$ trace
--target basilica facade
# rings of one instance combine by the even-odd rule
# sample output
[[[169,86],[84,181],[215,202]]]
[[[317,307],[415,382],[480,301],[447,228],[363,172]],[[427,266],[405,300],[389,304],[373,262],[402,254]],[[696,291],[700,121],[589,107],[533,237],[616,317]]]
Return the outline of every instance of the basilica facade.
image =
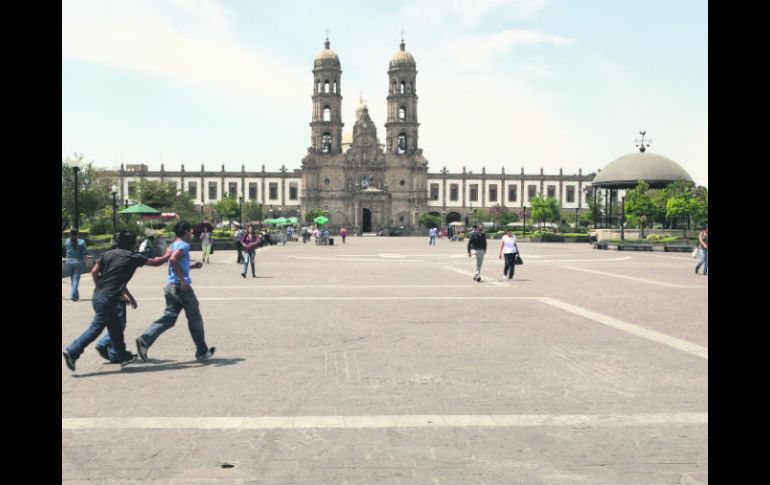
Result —
[[[150,179],[168,182],[189,193],[198,205],[214,202],[227,195],[260,202],[269,216],[301,216],[312,208],[328,210],[331,228],[347,227],[356,233],[377,232],[394,228],[414,229],[421,214],[430,213],[440,216],[443,224],[471,220],[474,209],[504,206],[510,210],[521,211],[530,199],[538,195],[556,197],[564,209],[575,209],[575,213],[587,209],[588,187],[595,174],[546,174],[525,174],[523,166],[518,174],[506,174],[504,167],[499,173],[487,173],[486,168],[476,174],[463,169],[462,173],[452,173],[444,169],[437,173],[429,173],[427,160],[419,143],[419,129],[416,61],[402,40],[398,49],[391,57],[388,70],[387,115],[383,144],[379,139],[375,122],[371,119],[366,105],[359,99],[352,134],[343,134],[342,111],[342,72],[340,60],[327,38],[324,47],[314,59],[313,71],[312,118],[309,122],[311,142],[299,168],[290,172],[283,165],[278,172],[246,171],[244,166],[238,171],[207,171],[202,164],[200,171],[166,171],[162,164],[160,171],[149,171],[146,165],[122,165],[119,171],[121,200],[135,199],[139,179]]]

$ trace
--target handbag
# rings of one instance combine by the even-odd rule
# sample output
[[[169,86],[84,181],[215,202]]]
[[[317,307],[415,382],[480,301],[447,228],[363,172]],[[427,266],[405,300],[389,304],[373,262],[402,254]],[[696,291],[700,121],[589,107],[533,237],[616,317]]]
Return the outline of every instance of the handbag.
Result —
[[[691,255],[692,258],[697,258],[698,254],[698,247],[696,247],[693,251]]]
[[[515,265],[520,265],[525,263],[523,261],[519,254],[518,252],[515,257],[514,262]]]

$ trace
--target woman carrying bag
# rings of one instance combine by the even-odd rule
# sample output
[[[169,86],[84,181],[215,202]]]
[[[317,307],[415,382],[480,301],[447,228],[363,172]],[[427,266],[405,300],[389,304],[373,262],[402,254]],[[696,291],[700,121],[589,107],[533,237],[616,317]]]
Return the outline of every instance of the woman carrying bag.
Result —
[[[505,257],[505,262],[503,280],[509,280],[513,279],[515,268],[515,264],[523,264],[520,258],[515,236],[509,228],[502,237],[499,255],[499,259]]]

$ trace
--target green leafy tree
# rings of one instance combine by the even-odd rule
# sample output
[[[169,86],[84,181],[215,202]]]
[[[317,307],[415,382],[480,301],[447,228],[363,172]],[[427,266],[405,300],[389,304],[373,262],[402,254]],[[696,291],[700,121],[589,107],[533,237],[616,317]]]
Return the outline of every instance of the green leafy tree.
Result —
[[[187,192],[182,192],[176,196],[171,207],[171,211],[177,214],[181,220],[188,222],[194,225],[199,223],[201,220],[200,210],[194,204],[192,196]]]
[[[252,221],[262,221],[263,207],[261,203],[254,201],[248,201],[243,204],[243,219],[246,224]]]
[[[63,229],[68,225],[74,225],[74,183],[73,162],[80,162],[80,167],[78,173],[78,209],[81,220],[93,217],[99,214],[104,207],[111,204],[111,186],[117,179],[114,172],[94,167],[94,162],[83,163],[84,155],[75,153],[63,159],[61,168],[62,198],[62,223]]]
[[[684,222],[682,226],[686,230],[690,225],[690,220],[693,213],[693,206],[690,202],[694,197],[696,187],[694,181],[678,180],[667,185],[665,189],[666,201],[666,216],[670,218],[674,221],[679,220]]]
[[[441,217],[433,215],[428,213],[423,213],[420,217],[418,221],[421,225],[428,227],[439,227],[441,223]]]
[[[656,210],[656,206],[649,193],[650,189],[649,185],[643,180],[639,180],[637,186],[632,189],[626,191],[625,200],[625,213],[632,215],[631,221],[639,224],[641,231],[641,238],[644,239],[644,231],[647,218],[654,214]]]
[[[328,217],[326,210],[319,208],[314,208],[307,211],[305,215],[305,220],[308,224],[312,224],[315,218],[322,215]]]
[[[239,203],[235,196],[227,193],[224,197],[215,203],[216,212],[220,218],[226,218],[231,225],[233,219],[238,217]]]
[[[701,186],[697,186],[694,191],[693,197],[690,201],[691,209],[690,211],[693,219],[697,227],[701,227],[708,221],[708,188]]]
[[[543,222],[558,222],[560,219],[560,213],[561,209],[557,200],[552,197],[544,198],[540,196],[531,199],[532,213],[533,219],[540,221],[541,226]]]
[[[142,203],[151,207],[157,210],[164,211],[172,209],[177,198],[177,190],[173,183],[167,182],[162,182],[155,180],[141,179],[138,185],[138,191],[139,199]]]

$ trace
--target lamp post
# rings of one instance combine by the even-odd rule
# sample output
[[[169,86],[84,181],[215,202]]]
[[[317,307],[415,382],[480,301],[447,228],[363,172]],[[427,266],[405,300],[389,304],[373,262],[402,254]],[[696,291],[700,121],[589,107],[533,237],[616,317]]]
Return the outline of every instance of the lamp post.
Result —
[[[621,229],[621,241],[625,240],[624,239],[624,231],[625,219],[624,212],[625,196],[623,196],[621,200],[621,219],[620,223]]]
[[[243,219],[242,218],[242,211],[243,199],[243,195],[239,196],[239,224],[242,228]]]
[[[526,205],[523,205],[522,210],[523,208],[523,232],[522,237],[525,237],[526,235],[526,212],[527,208]]]
[[[128,206],[128,199],[124,199],[124,208],[127,208]],[[128,214],[124,214],[124,220],[127,224],[128,220]]]
[[[575,229],[577,232],[577,229],[579,221],[578,219],[579,215],[579,208],[575,208]]]
[[[117,209],[117,204],[116,199],[118,188],[116,184],[113,184],[111,188],[112,202],[113,216],[112,214],[113,230],[113,234],[116,233]]]
[[[74,176],[74,228],[79,230],[79,207],[78,194],[79,188],[78,173],[80,168],[81,162],[81,158],[77,157],[75,159],[70,161]]]

